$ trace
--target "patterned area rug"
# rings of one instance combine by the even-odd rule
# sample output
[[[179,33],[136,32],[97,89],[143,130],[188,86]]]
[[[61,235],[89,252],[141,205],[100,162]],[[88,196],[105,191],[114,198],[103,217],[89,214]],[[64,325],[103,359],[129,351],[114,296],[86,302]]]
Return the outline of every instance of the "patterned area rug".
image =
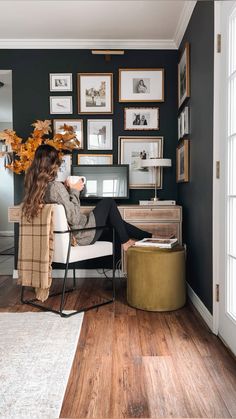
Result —
[[[31,418],[50,419],[59,417],[62,404],[71,368],[78,341],[83,319],[83,313],[71,317],[66,319],[52,313],[37,313],[28,312],[24,313],[0,313],[0,418]]]

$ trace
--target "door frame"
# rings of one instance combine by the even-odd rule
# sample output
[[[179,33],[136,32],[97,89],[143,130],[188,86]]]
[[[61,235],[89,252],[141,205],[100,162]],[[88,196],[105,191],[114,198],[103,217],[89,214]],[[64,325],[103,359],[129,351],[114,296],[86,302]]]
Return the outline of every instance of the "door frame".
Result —
[[[221,70],[220,66],[221,62],[221,53],[217,52],[217,35],[221,33],[221,1],[215,1],[214,4],[214,90],[213,119],[213,192],[212,215],[212,253],[213,257],[212,264],[213,279],[212,283],[213,289],[212,288],[213,306],[213,327],[212,329],[213,333],[217,335],[219,330],[219,303],[217,300],[217,285],[220,285],[220,231],[219,227],[220,225],[220,179],[217,178],[216,167],[218,162],[220,162],[220,76]]]

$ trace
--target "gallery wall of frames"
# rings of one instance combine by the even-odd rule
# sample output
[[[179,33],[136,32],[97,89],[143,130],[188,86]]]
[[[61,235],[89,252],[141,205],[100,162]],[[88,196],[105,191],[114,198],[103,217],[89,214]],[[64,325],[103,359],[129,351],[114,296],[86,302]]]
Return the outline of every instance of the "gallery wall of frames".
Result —
[[[123,56],[112,56],[111,61],[105,61],[104,56],[92,55],[91,50],[23,50],[21,51],[1,51],[0,67],[13,69],[13,96],[14,128],[18,134],[25,138],[30,132],[30,126],[35,119],[51,119],[54,132],[59,132],[63,123],[73,125],[81,146],[79,150],[74,150],[72,158],[73,164],[92,163],[110,164],[125,163],[132,164],[130,199],[122,203],[132,204],[152,197],[154,186],[144,173],[144,180],[140,182],[140,175],[137,163],[141,156],[152,157],[154,153],[162,152],[163,156],[172,160],[172,167],[165,171],[159,195],[161,199],[176,199],[177,186],[175,168],[177,128],[177,70],[178,54],[176,50],[140,51],[126,50]],[[23,176],[15,176],[15,202],[21,202],[23,189]],[[158,146],[162,140],[163,148]]]

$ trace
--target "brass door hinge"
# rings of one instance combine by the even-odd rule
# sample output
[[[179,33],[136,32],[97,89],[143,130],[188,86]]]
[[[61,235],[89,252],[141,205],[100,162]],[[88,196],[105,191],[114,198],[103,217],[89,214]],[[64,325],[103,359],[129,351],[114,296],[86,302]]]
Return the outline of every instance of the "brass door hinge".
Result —
[[[219,284],[216,284],[216,302],[219,302]]]
[[[217,53],[221,53],[221,34],[217,34]]]
[[[219,179],[220,177],[220,161],[216,161],[216,178]]]

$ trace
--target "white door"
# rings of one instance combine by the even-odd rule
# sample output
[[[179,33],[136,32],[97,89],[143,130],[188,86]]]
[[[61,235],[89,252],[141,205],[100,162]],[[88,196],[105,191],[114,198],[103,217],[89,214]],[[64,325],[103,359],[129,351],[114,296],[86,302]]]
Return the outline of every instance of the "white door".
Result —
[[[236,1],[222,1],[220,6],[221,8],[221,33],[222,43],[220,63],[221,67],[220,74],[220,111],[219,116],[221,173],[220,178],[220,233],[219,237],[220,261],[219,271],[220,285],[219,314],[219,334],[235,355],[236,353]]]

